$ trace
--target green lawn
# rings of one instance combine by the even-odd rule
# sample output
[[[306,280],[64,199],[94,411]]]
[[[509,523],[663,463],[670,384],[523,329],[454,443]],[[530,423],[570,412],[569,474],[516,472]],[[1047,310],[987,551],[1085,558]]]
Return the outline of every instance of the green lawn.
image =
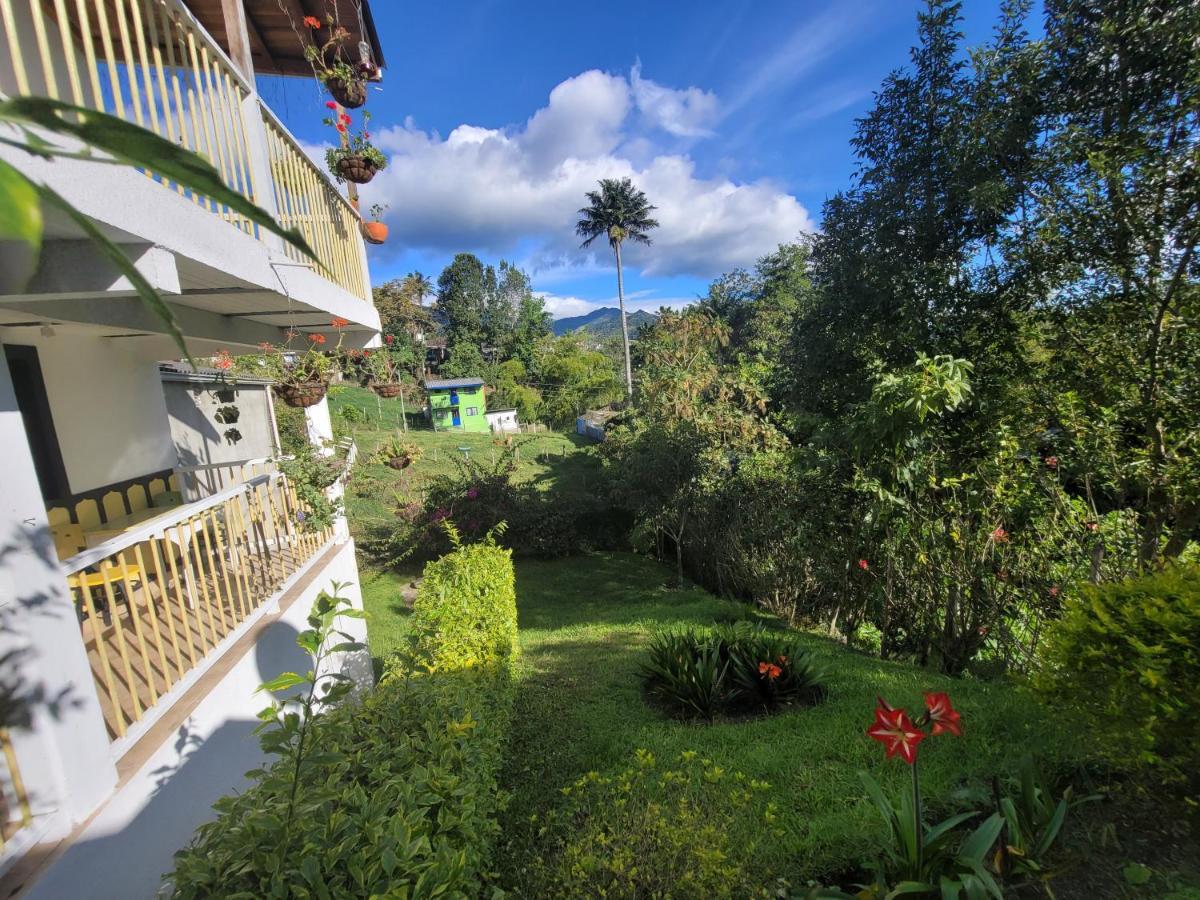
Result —
[[[930,806],[951,809],[957,788],[983,785],[993,772],[1012,772],[1021,755],[1033,749],[1058,764],[1080,749],[1061,722],[1051,722],[1010,685],[946,679],[906,665],[881,662],[814,635],[807,640],[829,677],[829,696],[821,706],[761,718],[703,726],[668,720],[644,703],[637,673],[649,635],[661,628],[708,624],[738,608],[699,589],[673,589],[671,572],[651,560],[628,554],[600,554],[554,562],[518,561],[517,570],[522,666],[513,732],[501,785],[511,798],[502,822],[502,845],[497,855],[501,883],[526,897],[528,862],[541,852],[539,824],[563,797],[560,789],[590,771],[613,774],[628,767],[638,747],[668,761],[691,749],[728,771],[769,782],[779,816],[766,840],[759,815],[734,818],[731,845],[752,856],[743,862],[769,886],[782,876],[796,886],[808,879],[860,869],[881,833],[876,811],[868,805],[856,773],[869,769],[893,792],[899,791],[910,774],[902,761],[885,762],[881,746],[864,736],[878,694],[899,705],[918,706],[923,690],[948,690],[964,717],[966,737],[930,739],[921,752],[925,791]]]
[[[352,435],[359,447],[360,460],[347,491],[347,512],[353,532],[360,536],[369,525],[389,522],[400,499],[416,498],[431,479],[458,471],[456,462],[469,458],[488,467],[503,454],[503,440],[494,435],[457,432],[434,432],[409,409],[409,431],[403,432],[400,399],[382,400],[368,389],[340,384],[330,389],[329,404],[336,430]],[[559,492],[567,501],[572,492],[586,492],[596,481],[598,461],[590,449],[592,443],[573,433],[552,432],[511,436],[519,455],[513,481],[534,484],[539,490]],[[383,442],[396,435],[422,449],[422,455],[408,469],[398,472],[382,464],[370,463],[370,456]],[[367,421],[348,422],[341,411],[351,405],[361,410]]]

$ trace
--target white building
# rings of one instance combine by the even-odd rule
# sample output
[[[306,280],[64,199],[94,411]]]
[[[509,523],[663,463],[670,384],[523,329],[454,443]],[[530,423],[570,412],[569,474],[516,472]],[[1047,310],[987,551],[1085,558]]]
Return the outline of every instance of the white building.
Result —
[[[520,428],[517,415],[517,410],[513,408],[506,409],[490,410],[485,413],[485,418],[490,428],[493,433],[506,433],[519,432]]]
[[[270,465],[223,455],[204,462],[210,444],[181,460],[181,412],[160,378],[159,361],[179,356],[161,324],[70,219],[50,214],[39,268],[23,287],[0,287],[0,830],[0,896],[26,889],[29,897],[149,897],[215,799],[244,784],[243,773],[260,762],[253,715],[266,704],[258,683],[306,663],[293,641],[316,594],[336,580],[353,584],[345,593],[360,604],[354,548],[342,521],[320,531],[304,527],[304,509],[287,480]],[[230,186],[305,235],[322,267],[231,212],[139,171],[81,159],[43,160],[1,145],[0,158],[53,188],[124,249],[171,307],[195,356],[280,342],[286,329],[332,335],[331,318],[345,319],[346,347],[364,347],[379,332],[358,215],[321,168],[316,167],[256,91],[256,73],[312,75],[284,13],[324,7],[299,0],[3,0],[0,8],[0,95],[47,95],[124,117],[208,157]],[[367,0],[337,0],[342,20],[383,64]],[[266,434],[261,402],[241,407],[241,433]],[[325,402],[306,411],[311,437],[332,436]],[[0,277],[14,247],[0,244]],[[201,474],[205,489],[187,489]]]

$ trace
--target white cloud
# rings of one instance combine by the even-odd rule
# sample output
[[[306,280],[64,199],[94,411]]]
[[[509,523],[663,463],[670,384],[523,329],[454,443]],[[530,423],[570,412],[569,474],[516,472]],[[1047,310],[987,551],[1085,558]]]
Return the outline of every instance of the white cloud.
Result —
[[[599,178],[630,176],[656,206],[661,227],[652,233],[653,247],[628,247],[628,262],[648,275],[687,275],[709,278],[735,266],[750,264],[760,255],[814,227],[808,213],[795,198],[770,181],[737,182],[728,175],[701,176],[689,155],[660,147],[654,136],[664,131],[677,146],[679,137],[700,135],[718,114],[717,97],[696,87],[677,91],[642,78],[637,66],[628,78],[592,70],[563,81],[552,90],[547,104],[521,125],[499,130],[462,123],[445,137],[419,129],[412,121],[376,133],[376,142],[389,157],[389,164],[363,192],[365,203],[388,202],[392,240],[412,248],[442,252],[465,250],[515,256],[533,268],[607,263],[607,247],[598,247],[595,261],[579,249],[573,228],[586,191],[594,189]]]
[[[719,119],[720,109],[716,94],[694,87],[680,90],[665,87],[651,80],[641,77],[640,59],[631,70],[630,82],[636,106],[650,124],[679,137],[706,137],[714,134],[709,127]]]
[[[584,315],[599,308],[618,308],[619,302],[616,296],[599,300],[560,295],[544,292],[536,292],[543,299],[546,309],[554,319]],[[654,297],[652,290],[625,295],[627,314],[637,310],[655,312],[665,306],[678,310],[697,301],[695,297]]]

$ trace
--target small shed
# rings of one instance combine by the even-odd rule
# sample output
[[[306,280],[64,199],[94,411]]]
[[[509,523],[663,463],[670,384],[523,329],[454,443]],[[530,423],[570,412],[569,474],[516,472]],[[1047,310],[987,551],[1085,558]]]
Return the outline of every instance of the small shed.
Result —
[[[605,440],[607,423],[617,415],[618,411],[606,408],[602,409],[589,410],[577,418],[576,430],[579,435],[587,437],[600,443]]]
[[[455,378],[451,379],[426,379],[424,383],[428,397],[427,413],[435,429],[450,429],[486,433],[491,430],[486,415],[485,382],[480,378]]]
[[[211,368],[194,369],[184,362],[168,362],[159,366],[171,433],[180,465],[186,467],[269,457],[278,453],[279,440],[269,379],[240,376],[233,382],[227,380],[225,372]]]
[[[516,408],[507,408],[488,411],[484,414],[493,433],[508,433],[520,431]]]

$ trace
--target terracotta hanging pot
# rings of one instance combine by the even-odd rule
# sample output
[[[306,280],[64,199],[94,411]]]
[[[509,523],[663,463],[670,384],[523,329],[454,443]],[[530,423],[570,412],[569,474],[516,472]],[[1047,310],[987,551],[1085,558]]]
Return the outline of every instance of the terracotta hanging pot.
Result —
[[[316,405],[325,397],[328,387],[328,383],[324,381],[308,381],[306,382],[289,382],[279,383],[274,386],[275,393],[286,405],[296,408],[306,408]]]
[[[389,399],[398,396],[402,390],[402,385],[398,383],[387,383],[373,382],[370,387],[378,396]]]
[[[372,244],[382,244],[386,241],[389,230],[387,224],[377,221],[363,222],[362,231],[365,240]]]
[[[358,184],[365,184],[371,181],[378,170],[374,163],[361,156],[343,156],[337,160],[337,174],[344,180]]]
[[[348,81],[332,76],[325,83],[327,89],[333,98],[343,107],[349,109],[356,109],[364,105],[367,98],[365,82],[356,78]]]

